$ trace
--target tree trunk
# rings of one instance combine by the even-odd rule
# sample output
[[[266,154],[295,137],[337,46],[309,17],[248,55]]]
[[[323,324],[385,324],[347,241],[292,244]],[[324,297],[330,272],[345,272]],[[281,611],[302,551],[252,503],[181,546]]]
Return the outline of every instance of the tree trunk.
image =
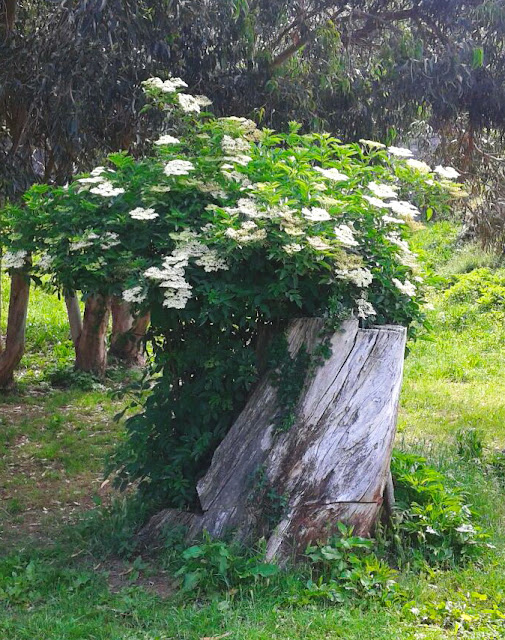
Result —
[[[6,340],[5,347],[0,354],[0,388],[5,388],[11,385],[13,381],[13,373],[20,361],[23,355],[25,346],[25,336],[30,284],[30,279],[26,274],[14,272],[11,278],[11,286]]]
[[[74,347],[76,347],[81,335],[83,326],[79,302],[77,297],[74,292],[73,294],[65,297],[65,301],[66,305],[69,322],[71,337]]]
[[[0,0],[0,35],[2,32],[7,32],[11,31],[14,27],[16,15],[17,1],[15,0]]]
[[[131,312],[131,305],[114,296],[111,302],[112,324],[111,342],[109,351],[109,355],[118,359],[128,366],[145,366],[145,359],[142,349],[142,341],[144,337],[150,321],[150,313],[148,312],[135,318]]]
[[[267,540],[267,556],[281,561],[303,552],[309,542],[328,537],[339,521],[352,525],[358,535],[371,535],[379,514],[389,474],[391,453],[396,427],[397,409],[402,377],[406,332],[403,327],[387,326],[364,330],[353,319],[331,338],[331,355],[308,379],[298,405],[295,423],[288,432],[275,433],[275,418],[278,408],[276,392],[267,373],[256,388],[243,411],[214,454],[210,468],[197,487],[203,513],[190,516],[170,509],[155,516],[139,535],[142,542],[149,541],[165,527],[181,522],[181,516],[189,525],[188,538],[193,538],[204,529],[217,538],[232,530],[238,540],[245,541],[253,536],[265,536]],[[292,322],[288,330],[289,349],[293,356],[304,345],[310,354],[320,342],[321,319],[300,319]]]
[[[101,378],[105,375],[107,363],[106,339],[110,310],[110,299],[97,293],[88,297],[85,304],[84,319],[81,333],[78,341],[76,345],[76,352],[75,369],[81,371],[91,373]]]

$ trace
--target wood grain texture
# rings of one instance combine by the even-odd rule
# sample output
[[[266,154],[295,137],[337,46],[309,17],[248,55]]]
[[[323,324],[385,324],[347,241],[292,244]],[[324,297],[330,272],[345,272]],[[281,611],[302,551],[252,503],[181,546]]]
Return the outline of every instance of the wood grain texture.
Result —
[[[278,410],[276,392],[266,374],[258,385],[244,409],[214,454],[210,468],[197,487],[203,513],[192,518],[189,524],[189,536],[195,536],[204,529],[218,537],[232,530],[240,541],[258,535],[268,535],[267,557],[282,559],[304,550],[308,541],[327,536],[338,520],[352,524],[360,535],[369,535],[378,517],[389,472],[391,452],[396,428],[397,409],[402,377],[406,332],[403,327],[385,326],[362,331],[355,320],[346,323],[331,339],[331,355],[308,379],[298,405],[296,422],[287,433],[274,433],[275,417]],[[292,356],[304,345],[310,353],[321,340],[322,319],[297,319],[288,327],[288,343]],[[265,485],[271,496],[277,496],[282,511],[273,526],[266,516]],[[259,483],[258,470],[261,470],[261,488],[253,485]]]

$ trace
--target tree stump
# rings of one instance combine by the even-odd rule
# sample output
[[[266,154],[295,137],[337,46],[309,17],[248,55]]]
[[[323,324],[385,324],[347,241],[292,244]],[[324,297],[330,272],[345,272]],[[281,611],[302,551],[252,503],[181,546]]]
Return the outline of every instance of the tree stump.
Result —
[[[402,378],[406,331],[404,327],[382,326],[370,329],[359,329],[357,320],[350,320],[331,339],[331,356],[309,376],[298,404],[295,422],[288,432],[275,433],[275,418],[278,408],[276,391],[267,372],[256,387],[244,409],[214,454],[210,468],[197,485],[202,514],[191,514],[168,510],[154,516],[140,534],[141,541],[149,541],[167,527],[183,524],[188,526],[188,540],[205,530],[216,538],[231,533],[241,542],[260,535],[267,537],[267,557],[281,561],[303,552],[309,542],[329,537],[338,521],[353,525],[356,534],[370,536],[379,515],[389,474],[391,453],[396,429],[397,410]],[[321,341],[322,319],[296,319],[289,325],[287,337],[291,356],[295,355],[303,344],[310,354]]]

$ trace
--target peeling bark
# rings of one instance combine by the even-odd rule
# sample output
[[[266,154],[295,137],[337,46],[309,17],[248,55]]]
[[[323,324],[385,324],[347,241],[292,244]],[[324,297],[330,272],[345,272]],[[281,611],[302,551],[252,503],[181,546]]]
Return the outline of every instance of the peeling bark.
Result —
[[[204,529],[217,538],[233,531],[236,539],[243,541],[262,535],[267,538],[267,556],[281,561],[303,552],[308,542],[328,537],[339,521],[352,525],[358,535],[371,535],[379,515],[389,475],[391,454],[396,427],[397,409],[402,377],[406,332],[403,327],[384,326],[366,330],[359,329],[357,321],[349,321],[331,339],[332,354],[307,381],[298,405],[296,422],[287,433],[275,433],[275,417],[278,410],[276,392],[267,373],[256,388],[243,411],[215,452],[210,468],[197,487],[203,513],[190,516],[170,510],[158,514],[139,535],[142,542],[150,541],[165,527],[183,518],[189,525],[188,538],[194,538]],[[317,319],[300,319],[292,322],[288,330],[290,354],[295,355],[303,344],[310,353],[319,344],[322,321]]]
[[[91,373],[101,378],[105,376],[107,361],[106,339],[110,310],[110,302],[109,298],[98,294],[88,296],[85,305],[84,317],[81,334],[76,344],[76,352],[75,369],[81,371]]]
[[[115,297],[111,299],[112,326],[111,341],[109,355],[118,359],[128,366],[145,366],[145,358],[142,348],[142,341],[144,337],[150,321],[150,312],[145,313],[135,318],[132,314],[130,304]]]
[[[11,278],[11,284],[6,341],[4,350],[0,350],[0,388],[5,388],[10,386],[13,382],[13,374],[23,355],[25,347],[25,341],[26,323],[29,297],[30,279],[26,274],[14,272]]]

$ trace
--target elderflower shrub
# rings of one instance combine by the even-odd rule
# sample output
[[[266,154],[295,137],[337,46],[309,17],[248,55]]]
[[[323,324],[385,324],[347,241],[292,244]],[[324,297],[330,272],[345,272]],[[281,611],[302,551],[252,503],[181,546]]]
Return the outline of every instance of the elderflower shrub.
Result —
[[[421,319],[419,281],[415,259],[407,244],[408,227],[426,204],[443,211],[450,199],[433,174],[422,174],[399,157],[369,143],[345,144],[328,134],[301,134],[299,125],[291,122],[287,134],[258,128],[249,120],[234,117],[216,118],[204,110],[210,101],[181,92],[186,83],[175,77],[165,81],[155,78],[144,83],[153,108],[166,114],[167,128],[153,144],[152,156],[136,160],[124,153],[112,154],[105,165],[77,178],[65,188],[36,185],[27,192],[23,207],[8,207],[5,213],[11,229],[8,244],[12,256],[23,250],[34,255],[31,271],[34,278],[47,277],[56,290],[119,296],[139,310],[150,309],[157,378],[140,414],[127,421],[128,438],[112,460],[123,483],[136,479],[143,493],[160,497],[177,507],[195,503],[195,481],[208,465],[212,454],[246,400],[249,389],[257,378],[257,344],[261,326],[285,327],[290,319],[301,316],[324,316],[333,327],[345,315],[355,314],[363,325],[393,323],[411,327]]]

